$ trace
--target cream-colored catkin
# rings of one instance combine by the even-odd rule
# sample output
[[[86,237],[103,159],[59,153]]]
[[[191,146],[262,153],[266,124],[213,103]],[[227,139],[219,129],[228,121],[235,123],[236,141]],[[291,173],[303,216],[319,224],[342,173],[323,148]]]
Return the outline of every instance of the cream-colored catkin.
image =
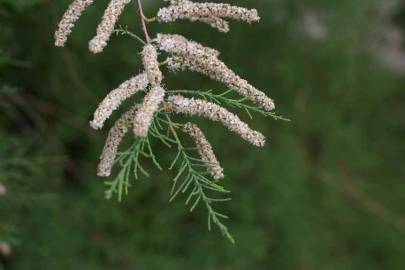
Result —
[[[264,146],[265,142],[265,137],[259,132],[252,130],[247,124],[240,120],[238,116],[228,111],[224,108],[216,104],[199,99],[189,98],[184,97],[180,95],[176,95],[168,97],[167,108],[168,110],[189,115],[191,116],[195,115],[207,118],[213,121],[220,122],[227,128],[231,131],[240,135],[244,139],[252,144],[256,146]]]
[[[162,73],[159,68],[158,55],[158,54],[154,46],[150,44],[148,44],[144,46],[142,53],[143,64],[149,81],[152,86],[157,86],[161,84],[163,77]]]
[[[165,90],[159,86],[155,86],[148,92],[143,101],[137,113],[133,119],[133,131],[136,136],[143,137],[147,137],[149,129],[152,123],[154,115],[158,110],[160,106],[164,99],[165,94]]]
[[[106,177],[110,176],[111,172],[116,156],[118,148],[122,140],[128,131],[129,127],[132,123],[132,119],[133,119],[138,109],[138,105],[135,105],[128,111],[122,115],[120,119],[116,121],[114,125],[110,130],[103,149],[98,166],[97,175],[102,177]]]
[[[87,7],[91,5],[95,0],[74,0],[70,5],[64,14],[60,22],[59,21],[58,29],[55,33],[54,38],[55,36],[55,45],[62,48],[65,44],[76,22]]]
[[[145,89],[148,85],[148,81],[146,73],[142,73],[124,82],[117,88],[111,91],[103,100],[99,105],[96,110],[94,114],[93,120],[90,122],[90,126],[95,129],[100,129],[103,127],[104,123],[111,115],[121,104],[125,100],[134,95],[140,91]]]
[[[174,57],[170,58],[166,62],[169,68],[173,70],[179,70],[187,69],[204,74],[215,80],[225,83],[229,87],[245,97],[269,111],[273,110],[275,107],[274,101],[263,92],[250,85],[247,81],[238,76],[221,61],[217,57],[218,55],[214,49],[208,48],[196,42],[187,40],[185,37],[178,35],[172,35],[158,34],[155,40],[159,47],[159,49],[175,55]]]
[[[190,123],[186,123],[183,128],[183,131],[190,135],[193,139],[198,149],[199,154],[202,160],[207,163],[207,167],[208,171],[215,180],[218,180],[224,178],[223,169],[219,163],[213,151],[212,147],[201,130],[197,125]]]
[[[160,22],[172,22],[178,19],[189,19],[190,21],[194,21],[199,20],[199,18],[215,17],[222,18],[226,18],[243,21],[250,23],[259,21],[260,18],[256,9],[249,9],[236,6],[232,6],[228,4],[218,3],[196,3],[189,1],[179,1],[176,5],[172,5],[159,9],[157,17]]]
[[[161,50],[174,54],[188,55],[192,55],[198,57],[202,55],[217,57],[221,54],[218,50],[204,46],[197,42],[188,39],[183,36],[176,34],[163,34],[159,33],[155,40]]]
[[[254,87],[248,82],[237,75],[221,61],[214,57],[197,57],[184,55],[186,56],[175,56],[170,58],[166,61],[168,68],[174,71],[187,69],[204,74],[212,79],[219,81],[225,84],[229,87],[248,99],[264,108],[267,111],[271,111],[275,109],[274,101],[263,92]]]
[[[199,21],[207,24],[221,32],[225,33],[229,32],[229,26],[228,22],[218,17],[214,16],[200,17],[195,16],[187,18],[192,22]],[[171,5],[175,5],[188,4],[186,3],[191,1],[184,0],[173,0],[169,2]]]
[[[107,44],[114,29],[116,23],[119,17],[123,11],[125,7],[131,0],[111,0],[105,11],[101,22],[98,26],[97,31],[97,35],[90,41],[89,46],[89,50],[94,53],[102,52],[104,48]]]

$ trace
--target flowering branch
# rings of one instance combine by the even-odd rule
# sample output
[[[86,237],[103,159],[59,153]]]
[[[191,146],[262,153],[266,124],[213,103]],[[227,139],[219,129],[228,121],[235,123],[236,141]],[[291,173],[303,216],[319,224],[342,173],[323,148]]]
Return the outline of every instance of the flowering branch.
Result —
[[[89,50],[94,53],[100,53],[107,44],[112,33],[131,36],[143,44],[142,54],[143,72],[124,82],[105,97],[99,105],[90,124],[95,129],[101,129],[108,118],[126,100],[140,92],[146,93],[142,102],[133,106],[130,110],[123,114],[110,130],[100,158],[98,169],[98,176],[109,177],[115,164],[120,168],[114,180],[107,181],[106,197],[111,198],[115,193],[120,201],[129,191],[131,174],[138,179],[138,171],[148,177],[149,174],[141,164],[141,157],[151,159],[158,169],[163,169],[153,151],[151,140],[157,140],[169,147],[178,149],[169,170],[177,169],[171,192],[171,201],[180,194],[188,192],[186,204],[190,204],[190,212],[202,202],[208,213],[208,229],[213,224],[217,225],[223,235],[233,242],[233,238],[221,220],[228,218],[214,209],[214,203],[228,201],[229,197],[221,198],[211,197],[208,193],[213,191],[222,194],[230,193],[216,182],[224,177],[224,171],[215,155],[213,148],[199,127],[192,123],[181,124],[172,120],[172,115],[180,113],[192,116],[200,116],[221,124],[255,146],[262,147],[265,143],[265,135],[252,129],[235,114],[227,110],[224,105],[245,110],[248,114],[257,113],[279,120],[288,120],[273,113],[275,106],[273,100],[264,93],[236,74],[219,59],[221,52],[176,34],[157,34],[155,38],[151,38],[146,25],[152,22],[167,23],[182,19],[203,22],[223,32],[229,31],[228,18],[249,23],[260,21],[257,10],[217,3],[197,3],[187,0],[170,0],[170,5],[159,9],[155,18],[149,19],[145,16],[141,0],[137,0],[138,11],[145,40],[123,28],[114,29],[119,17],[130,0],[111,0],[97,29],[97,35],[89,42]],[[161,69],[164,65],[171,71],[188,69],[205,75],[226,85],[230,90],[220,94],[215,94],[211,91],[171,90],[163,83],[164,77]],[[94,0],[74,0],[64,15],[55,34],[55,45],[63,47],[74,25],[86,8],[92,4]],[[130,148],[122,152],[118,151],[121,142],[130,129],[134,135],[134,142]],[[185,147],[179,136],[180,131],[187,135],[194,141],[195,147],[189,148]],[[228,97],[229,92],[235,92],[243,97],[237,100]],[[168,57],[164,61],[159,61],[160,52],[168,53]],[[252,105],[244,102],[251,101]]]

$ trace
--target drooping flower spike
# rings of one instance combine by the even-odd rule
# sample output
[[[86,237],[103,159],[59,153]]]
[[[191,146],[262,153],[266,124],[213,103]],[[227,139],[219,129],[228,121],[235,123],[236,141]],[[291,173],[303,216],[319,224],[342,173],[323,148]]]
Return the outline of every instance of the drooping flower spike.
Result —
[[[245,80],[238,76],[221,61],[216,57],[219,55],[214,52],[210,53],[213,49],[205,47],[202,45],[192,41],[188,41],[185,38],[178,35],[171,35],[159,34],[155,40],[160,49],[174,55],[174,57],[169,58],[167,62],[169,68],[175,71],[187,69],[204,74],[215,80],[222,82],[235,91],[262,107],[269,112],[275,108],[274,101],[263,92],[254,87]]]
[[[244,139],[249,142],[253,145],[260,147],[265,145],[265,137],[259,132],[253,130],[245,123],[239,119],[239,117],[220,106],[216,104],[199,99],[189,98],[184,97],[180,95],[169,96],[167,103],[168,110],[173,112],[180,113],[192,116],[199,116],[207,118],[212,121],[221,123],[229,130],[239,135]]]
[[[159,68],[158,55],[156,48],[152,45],[148,44],[144,46],[144,48],[142,52],[142,58],[144,67],[149,81],[152,86],[156,86],[160,85],[163,79],[163,77],[162,73]]]
[[[201,130],[197,125],[190,123],[186,123],[183,128],[183,131],[190,135],[193,139],[198,149],[199,154],[202,160],[207,163],[208,170],[212,177],[217,180],[224,178],[223,169],[220,165],[213,151],[212,147],[206,138]]]
[[[225,18],[243,21],[250,23],[259,21],[260,18],[256,9],[248,9],[227,4],[217,3],[197,3],[187,0],[181,0],[179,1],[172,1],[170,6],[159,9],[157,17],[160,22],[173,22],[179,19],[187,19],[193,22],[196,21],[200,21],[206,23],[222,32],[228,32],[229,28],[228,23],[221,18]]]
[[[91,127],[95,129],[101,129],[103,126],[105,121],[111,116],[112,112],[116,110],[121,104],[125,100],[146,88],[149,82],[148,81],[146,73],[142,73],[124,82],[117,88],[111,91],[104,99],[99,105],[94,114],[93,120],[90,123]]]
[[[154,41],[156,42],[160,50],[174,54],[187,55],[195,57],[200,57],[201,55],[208,56],[217,57],[221,54],[218,50],[208,47],[204,46],[197,42],[188,39],[183,36],[176,34],[163,34],[159,33]]]
[[[131,0],[111,0],[105,11],[101,22],[97,28],[97,33],[95,37],[90,41],[89,46],[89,50],[94,53],[102,52],[104,48],[107,44],[114,29],[116,23],[119,17],[123,11],[125,7]],[[55,45],[61,47],[65,45],[66,41],[77,21],[85,10],[87,8],[92,4],[93,4],[94,0],[74,0],[68,8],[61,20],[59,24],[58,29],[55,33]]]
[[[133,131],[136,136],[143,137],[147,137],[149,129],[153,120],[154,115],[158,110],[160,106],[164,100],[165,92],[163,88],[159,86],[154,86],[145,97],[143,102],[133,120]]]
[[[178,56],[174,56],[167,59],[168,68],[174,71],[182,70],[186,70],[186,69],[203,74],[213,79],[221,82],[225,84],[230,88],[234,90],[241,95],[264,108],[267,111],[271,111],[275,109],[274,101],[263,92],[255,88],[246,81],[238,76],[221,61],[215,58],[194,57],[194,58]]]
[[[113,165],[115,160],[119,145],[126,134],[128,132],[129,128],[132,124],[132,120],[135,116],[138,110],[139,106],[135,105],[128,111],[121,116],[119,120],[116,121],[114,125],[110,130],[103,149],[102,153],[100,157],[100,161],[98,166],[97,175],[102,177],[106,177],[110,176]]]
[[[55,45],[62,48],[65,44],[76,22],[79,18],[85,9],[92,4],[95,0],[74,0],[68,8],[64,15],[59,23],[58,29],[55,33]]]
[[[131,0],[112,0],[109,4],[106,9],[101,22],[98,26],[97,30],[97,34],[89,43],[89,50],[94,53],[98,53],[103,51],[108,42],[113,31],[116,23],[119,17],[123,11],[125,7]]]

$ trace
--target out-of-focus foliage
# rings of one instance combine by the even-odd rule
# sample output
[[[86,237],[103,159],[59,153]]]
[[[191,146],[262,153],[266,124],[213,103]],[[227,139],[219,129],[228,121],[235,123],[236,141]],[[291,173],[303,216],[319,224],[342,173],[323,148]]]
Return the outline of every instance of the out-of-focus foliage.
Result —
[[[205,211],[200,208],[189,214],[180,199],[168,204],[171,176],[154,169],[152,164],[147,165],[152,175],[134,183],[129,196],[121,203],[104,199],[104,184],[95,175],[96,164],[106,133],[92,131],[87,125],[93,110],[108,90],[140,70],[139,42],[126,37],[114,37],[103,55],[91,55],[87,50],[87,43],[94,33],[107,1],[100,1],[81,19],[65,49],[53,48],[53,31],[69,1],[23,1],[1,0],[0,9],[0,180],[7,188],[7,194],[0,197],[0,240],[11,244],[13,255],[0,259],[1,268],[8,269],[232,269],[405,269],[404,179],[405,175],[405,107],[404,76],[385,68],[378,56],[381,37],[388,19],[381,15],[381,1],[360,0],[302,1],[267,0],[231,2],[258,8],[262,17],[260,24],[248,25],[231,23],[232,31],[225,36],[203,25],[183,22],[167,25],[150,25],[150,32],[179,32],[200,42],[220,49],[224,61],[240,74],[275,98],[280,113],[291,119],[291,123],[269,121],[256,115],[253,125],[271,138],[264,149],[254,149],[218,126],[203,122],[203,126],[225,168],[225,186],[232,191],[233,200],[222,211],[230,215],[229,226],[238,244],[233,245],[224,240],[217,231],[207,233]],[[223,93],[223,86],[198,75],[187,73],[167,74],[167,87],[209,89]],[[121,22],[139,34],[135,5],[131,2]],[[172,159],[173,151],[156,148],[155,154],[165,161]],[[145,12],[150,16],[163,1],[153,1]],[[394,21],[401,23],[401,10],[397,11]]]

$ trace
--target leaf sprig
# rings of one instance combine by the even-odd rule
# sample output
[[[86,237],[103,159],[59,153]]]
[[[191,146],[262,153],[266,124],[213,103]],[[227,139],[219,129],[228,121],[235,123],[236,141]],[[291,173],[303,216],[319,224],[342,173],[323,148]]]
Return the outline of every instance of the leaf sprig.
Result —
[[[120,168],[115,180],[105,182],[108,187],[106,191],[106,197],[110,200],[115,194],[120,202],[123,196],[128,194],[128,190],[131,186],[130,182],[132,177],[138,179],[140,174],[149,177],[149,173],[141,164],[141,157],[151,159],[156,167],[162,171],[162,167],[153,152],[151,139],[157,139],[169,148],[174,148],[177,152],[167,169],[176,171],[170,193],[170,201],[172,201],[181,194],[186,194],[185,204],[189,206],[189,210],[192,211],[200,204],[204,205],[207,211],[208,221],[208,229],[211,230],[213,224],[217,226],[221,232],[223,236],[227,237],[232,243],[236,242],[223,221],[229,217],[214,208],[214,203],[230,201],[229,191],[209,177],[207,170],[209,164],[194,153],[199,149],[192,147],[186,147],[177,133],[182,130],[184,125],[180,123],[175,122],[168,113],[162,109],[157,112],[155,116],[147,137],[144,138],[136,137],[134,143],[125,151],[119,153],[115,162]],[[174,94],[186,94],[201,98],[217,104],[225,105],[246,111],[251,118],[253,113],[257,113],[267,117],[271,117],[277,120],[288,121],[289,120],[272,112],[268,112],[263,110],[259,107],[246,103],[244,98],[236,99],[229,97],[230,91],[226,91],[220,94],[216,94],[211,91],[171,90],[167,93]],[[211,193],[220,194],[216,196]]]

